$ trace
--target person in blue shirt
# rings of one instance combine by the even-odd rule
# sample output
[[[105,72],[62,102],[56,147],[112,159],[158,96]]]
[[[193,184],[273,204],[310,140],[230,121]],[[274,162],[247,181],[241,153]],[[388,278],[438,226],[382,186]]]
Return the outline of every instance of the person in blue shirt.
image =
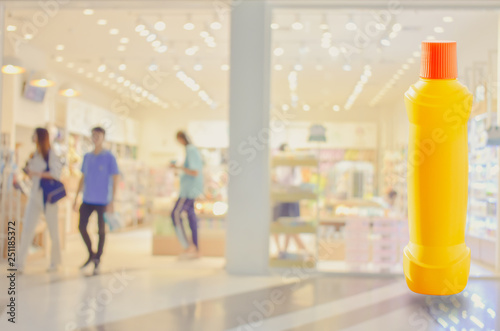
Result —
[[[83,201],[79,209],[80,216],[79,227],[81,235],[88,250],[89,256],[88,260],[80,268],[84,268],[92,262],[95,264],[94,273],[97,272],[102,254],[105,240],[105,233],[104,212],[114,212],[114,207],[113,202],[116,195],[116,190],[119,177],[119,172],[116,160],[110,151],[103,148],[105,136],[105,130],[99,126],[92,129],[92,140],[94,144],[94,149],[92,152],[85,154],[82,165],[82,174],[75,197],[73,208],[77,212],[77,204],[79,192],[83,189]],[[92,244],[87,229],[89,218],[95,210],[98,216],[98,230],[99,236],[98,249],[95,254],[92,250]]]
[[[174,164],[169,165],[173,168],[182,170],[180,181],[180,188],[179,197],[171,214],[172,219],[178,239],[185,250],[185,256],[189,258],[198,258],[199,254],[197,224],[199,222],[195,213],[194,204],[196,198],[203,194],[203,163],[201,155],[197,148],[191,144],[187,136],[183,131],[178,131],[176,137],[177,141],[182,145],[185,146],[186,156],[183,166],[179,167]],[[192,236],[192,241],[188,244],[188,239],[185,232],[181,217],[182,212],[186,211]]]

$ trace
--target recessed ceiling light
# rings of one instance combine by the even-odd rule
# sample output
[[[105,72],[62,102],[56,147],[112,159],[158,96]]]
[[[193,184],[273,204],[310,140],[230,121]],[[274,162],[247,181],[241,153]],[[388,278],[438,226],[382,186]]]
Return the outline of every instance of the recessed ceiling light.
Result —
[[[274,66],[274,70],[279,71],[281,71],[283,68],[283,66],[279,64],[275,64]]]
[[[154,26],[155,30],[160,31],[164,31],[166,27],[166,25],[164,21],[160,20],[158,21],[154,24]]]
[[[24,37],[24,39],[28,40],[32,40],[34,36],[32,35],[34,34],[25,34]]]
[[[88,72],[86,75],[87,78],[91,78],[95,75],[91,72]]]
[[[61,56],[57,56],[55,59],[56,62],[62,62],[63,61],[63,57]]]
[[[335,57],[339,55],[340,53],[340,52],[339,48],[335,46],[331,46],[328,51],[331,56]]]
[[[352,69],[352,68],[350,64],[344,64],[342,68],[344,71],[351,71]]]
[[[218,21],[215,21],[210,24],[210,28],[214,30],[220,30],[222,28],[222,24]]]
[[[403,75],[404,74],[404,70],[402,69],[400,69],[396,72],[400,75]]]
[[[80,68],[82,67],[78,68],[77,72],[81,74],[85,72],[84,68]]]
[[[392,30],[395,32],[398,32],[402,30],[402,25],[400,23],[396,23],[392,26]]]
[[[163,45],[159,47],[156,50],[157,52],[162,53],[166,52],[168,48],[166,45]]]
[[[444,28],[440,26],[436,26],[434,29],[434,32],[438,33],[442,33],[444,32]]]
[[[389,34],[389,38],[392,39],[396,38],[398,34],[398,33],[393,31]]]
[[[152,42],[152,46],[155,47],[155,48],[160,46],[161,45],[161,41],[157,40],[156,40]]]
[[[68,62],[66,66],[69,68],[73,68],[74,67],[74,63],[70,62],[69,63]]]
[[[196,71],[200,71],[204,68],[203,67],[201,64],[198,64],[194,65],[193,69]]]
[[[112,79],[116,76],[116,74],[112,72],[111,71],[108,75],[109,78]]]
[[[64,50],[65,46],[61,44],[60,44],[56,46],[56,50],[60,51]]]
[[[284,54],[284,49],[280,47],[276,47],[278,48],[275,48],[273,52],[275,56],[280,56]]]
[[[399,74],[394,74],[393,77],[393,79],[398,80],[400,78]]]
[[[129,38],[125,37],[123,37],[120,39],[120,43],[125,44],[129,43]]]
[[[420,55],[421,55],[419,51],[415,51],[412,53],[413,57],[420,57]]]
[[[402,67],[404,70],[407,70],[411,67],[407,64],[403,64]]]
[[[300,64],[295,64],[294,66],[294,70],[297,71],[301,71],[303,70],[303,66]]]
[[[346,30],[351,31],[355,31],[357,29],[357,25],[351,20],[348,22],[347,22],[345,26]]]
[[[102,64],[97,68],[98,72],[104,72],[106,69],[106,65],[104,64]]]
[[[430,35],[425,38],[428,40],[435,40],[436,39],[435,36],[431,35]]]
[[[149,35],[150,31],[149,33],[149,30],[142,30],[141,32],[140,30],[140,34],[139,32],[140,36],[146,37],[145,36]]]
[[[194,30],[195,26],[192,22],[189,22],[185,23],[183,27],[185,28],[183,29],[190,31],[190,30]]]
[[[144,30],[145,29],[145,25],[143,24],[138,24],[135,29],[136,32],[140,32]]]
[[[194,46],[190,47],[185,50],[185,54],[189,56],[191,56],[195,54],[199,49],[199,47],[197,46]]]
[[[9,32],[13,32],[17,30],[17,27],[13,25],[8,25],[6,28],[7,31]]]
[[[411,64],[415,63],[415,59],[412,57],[410,58],[408,58],[407,62]]]
[[[107,20],[105,19],[99,19],[97,22],[98,25],[102,25],[102,26],[107,24]]]
[[[290,108],[288,104],[283,104],[282,107],[283,112],[284,111],[288,111]]]
[[[147,36],[146,41],[150,42],[154,41],[157,37],[157,35],[155,34],[151,34]]]
[[[376,29],[380,31],[384,31],[386,28],[386,26],[384,24],[380,23],[376,23],[375,25]]]
[[[292,29],[298,31],[303,29],[304,27],[303,23],[299,22],[301,21],[297,21],[292,24]]]
[[[334,111],[338,112],[340,110],[340,106],[338,105],[334,105],[333,108]]]
[[[380,43],[384,46],[390,46],[391,44],[390,40],[385,38],[383,39],[381,39]]]
[[[228,64],[225,64],[221,65],[221,70],[226,71],[230,70],[229,69],[229,65]]]
[[[272,23],[271,25],[271,29],[275,30],[280,28],[280,25],[277,23]]]
[[[127,68],[126,64],[123,63],[119,65],[118,69],[121,71],[123,71],[127,69]]]
[[[117,50],[121,52],[126,50],[126,47],[123,45],[119,45],[121,46],[118,46]]]
[[[123,81],[125,82],[123,83],[125,87],[131,86],[129,85],[131,84],[130,80],[125,80],[127,81]]]
[[[112,35],[117,35],[119,32],[120,31],[116,28],[112,28],[114,29],[110,29],[109,33]]]
[[[151,63],[148,67],[148,71],[157,71],[159,68],[157,64],[155,63]]]
[[[122,76],[120,76],[117,78],[117,82],[119,83],[123,83],[125,80],[126,79]]]
[[[449,16],[444,16],[443,18],[443,22],[450,23],[454,21],[453,17]]]
[[[92,15],[94,14],[94,10],[92,9],[85,9],[83,12],[84,15]]]
[[[304,104],[303,106],[303,110],[305,111],[309,111],[311,109],[309,105],[308,104]]]

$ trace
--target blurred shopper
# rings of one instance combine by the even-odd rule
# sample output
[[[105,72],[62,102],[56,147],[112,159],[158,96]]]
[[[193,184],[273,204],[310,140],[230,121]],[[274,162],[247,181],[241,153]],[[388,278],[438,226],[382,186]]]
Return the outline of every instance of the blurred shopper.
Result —
[[[105,229],[104,214],[106,211],[112,213],[114,210],[113,202],[116,195],[116,191],[119,177],[119,172],[116,159],[110,151],[103,148],[103,144],[105,139],[105,130],[99,126],[92,129],[92,140],[94,144],[94,150],[84,156],[82,167],[82,176],[79,183],[73,207],[76,212],[79,192],[83,189],[83,201],[79,209],[80,216],[79,229],[84,242],[88,250],[89,256],[87,260],[80,268],[86,268],[92,261],[94,264],[94,271],[97,273],[103,251],[105,240]],[[97,212],[98,220],[98,229],[99,239],[97,252],[93,253],[91,240],[87,230],[89,218],[94,211]]]
[[[171,214],[172,219],[178,239],[185,250],[183,256],[189,258],[199,258],[198,235],[198,220],[195,212],[194,205],[195,199],[203,193],[203,164],[201,155],[197,148],[191,144],[187,136],[183,131],[178,131],[176,137],[177,141],[185,147],[186,156],[183,166],[179,167],[172,163],[169,167],[182,170],[180,181],[180,188],[179,197]],[[186,212],[191,230],[192,238],[191,242],[189,242],[185,231],[181,217],[181,212]]]
[[[36,228],[40,215],[44,213],[52,244],[51,251],[51,261],[48,271],[55,271],[61,263],[61,258],[58,219],[58,203],[54,203],[44,202],[44,197],[42,188],[40,184],[41,179],[52,179],[59,180],[62,168],[62,163],[51,147],[48,131],[43,128],[36,128],[32,138],[36,146],[36,150],[23,170],[32,179],[32,185],[23,220],[23,225],[19,253],[17,258],[19,271],[23,271],[29,248],[34,238]]]

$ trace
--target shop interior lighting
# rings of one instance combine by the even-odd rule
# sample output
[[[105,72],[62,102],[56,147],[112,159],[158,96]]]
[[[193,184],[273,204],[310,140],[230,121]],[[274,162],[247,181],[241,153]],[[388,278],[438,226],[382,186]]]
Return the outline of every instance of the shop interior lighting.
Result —
[[[355,31],[357,30],[357,26],[354,22],[352,18],[352,16],[349,16],[348,22],[346,23],[345,28],[346,30],[351,31]]]
[[[7,74],[18,74],[23,73],[27,70],[23,67],[22,61],[17,57],[6,56],[3,60],[2,73]]]
[[[13,25],[9,25],[6,27],[6,31],[9,32],[13,32],[17,30],[17,26]]]
[[[397,70],[395,74],[392,77],[375,96],[370,102],[368,106],[372,107],[376,106],[391,88],[393,88],[396,83],[401,77],[401,76],[405,74],[410,67],[410,64],[414,64],[416,62],[414,58],[420,56],[420,52],[416,51],[412,53],[414,57],[409,58],[406,62],[402,64],[401,68]]]
[[[99,19],[97,22],[97,24],[103,26],[107,24],[107,20],[105,19]]]
[[[125,45],[121,45],[117,47],[117,50],[121,52],[122,52],[126,50],[126,46]]]
[[[200,85],[192,78],[187,75],[184,71],[180,70],[176,72],[176,77],[186,86],[194,92],[197,92],[198,97],[211,108],[214,109],[217,107],[216,103],[211,98],[206,91],[202,90],[201,89]]]
[[[280,64],[275,64],[274,66],[274,70],[279,71],[281,71],[283,68],[284,67]]]
[[[184,24],[183,28],[186,30],[190,31],[195,29],[195,25],[194,24],[192,21],[190,14],[187,18],[187,22]]]
[[[304,27],[303,23],[300,21],[300,17],[297,15],[296,19],[294,23],[292,23],[292,29],[296,31],[302,30]]]
[[[51,75],[46,72],[47,71],[38,71],[33,74],[33,75],[30,80],[29,84],[33,86],[42,87],[50,87],[55,85],[55,82]]]
[[[112,35],[118,35],[119,33],[119,29],[115,28],[113,28],[109,30],[109,33]]]
[[[55,59],[56,62],[63,62],[64,58],[61,56],[56,56]]]
[[[65,49],[65,46],[61,44],[57,44],[59,45],[56,45],[56,49],[57,51],[61,51]]]
[[[290,93],[291,103],[292,107],[297,107],[298,103],[298,96],[297,92],[298,82],[298,76],[296,71],[291,71],[288,76],[288,80]]]
[[[344,64],[342,68],[344,71],[351,71],[352,69],[352,68],[350,64]]]
[[[340,54],[340,50],[339,48],[335,46],[331,46],[328,51],[329,53],[332,57],[336,57]]]
[[[368,81],[371,76],[372,76],[371,67],[370,65],[365,65],[364,68],[363,73],[354,88],[354,89],[351,94],[348,98],[347,101],[344,106],[344,109],[347,110],[351,109],[354,103],[358,97],[361,92],[362,92],[365,85]]]
[[[340,106],[338,105],[334,105],[333,107],[333,111],[337,112],[340,111]]]
[[[80,73],[78,74],[83,74],[85,71],[86,70],[82,68],[78,68],[78,70],[76,72]]]
[[[206,30],[204,30],[200,32],[200,37],[203,38],[204,41],[207,46],[212,48],[216,47],[216,45],[215,38]]]
[[[321,47],[327,49],[331,48],[332,46],[332,33],[328,31],[324,31],[322,32],[321,43]]]
[[[274,55],[277,56],[282,56],[284,53],[284,49],[281,47],[276,47],[273,52]]]
[[[437,33],[442,33],[444,32],[444,28],[440,26],[436,26],[435,28],[434,26],[434,32]]]
[[[137,25],[135,29],[135,31],[139,33],[144,30],[145,30],[145,25],[141,23]]]
[[[222,24],[221,23],[217,18],[216,16],[213,21],[210,24],[210,28],[213,30],[220,30],[222,28]]]
[[[69,83],[65,83],[61,85],[59,89],[58,94],[67,97],[75,97],[80,95],[81,93],[79,89],[75,86]]]
[[[323,15],[322,18],[322,20],[319,26],[320,29],[323,30],[329,30],[329,26],[327,22],[327,19],[326,15]]]
[[[125,63],[121,63],[118,67],[119,70],[121,71],[125,71],[127,69],[127,65]]]
[[[160,32],[165,30],[166,28],[166,23],[160,18],[159,20],[155,22],[154,27],[154,28],[156,31],[160,31]]]
[[[25,40],[32,40],[34,36],[32,35],[34,34],[25,34],[24,37]]]
[[[94,14],[94,10],[92,9],[85,9],[83,12],[83,14],[89,16]]]
[[[228,64],[224,64],[222,65],[221,66],[221,70],[224,71],[228,71],[230,68]]]
[[[454,21],[453,17],[451,16],[444,16],[443,18],[443,22],[448,23],[450,23]]]
[[[280,25],[277,23],[272,23],[271,25],[271,29],[276,30],[280,28]]]
[[[128,44],[129,42],[129,38],[125,37],[123,37],[120,39],[120,43],[124,44]]]
[[[67,68],[71,68],[69,69],[74,68],[74,63],[73,62],[69,62],[68,64],[67,62],[67,66],[66,64]]]

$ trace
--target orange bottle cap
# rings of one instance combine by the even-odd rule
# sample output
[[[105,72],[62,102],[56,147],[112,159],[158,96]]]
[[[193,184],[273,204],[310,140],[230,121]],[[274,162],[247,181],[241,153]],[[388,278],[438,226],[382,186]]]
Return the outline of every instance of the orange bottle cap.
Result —
[[[430,79],[457,79],[457,66],[456,41],[423,41],[421,45],[421,62],[420,77]]]

